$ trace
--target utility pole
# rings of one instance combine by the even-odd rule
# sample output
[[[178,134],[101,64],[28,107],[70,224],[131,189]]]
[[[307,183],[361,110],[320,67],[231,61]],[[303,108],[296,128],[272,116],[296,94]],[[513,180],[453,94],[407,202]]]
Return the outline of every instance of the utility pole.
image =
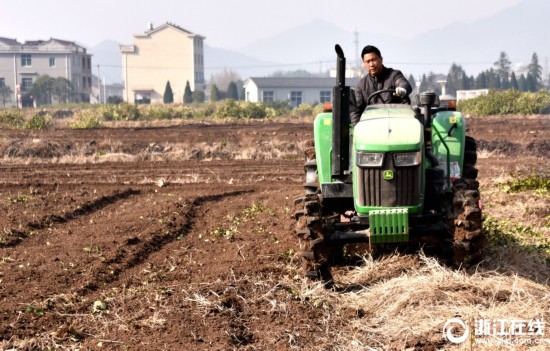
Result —
[[[107,103],[106,86],[105,81],[105,75],[103,78],[103,97],[104,103]]]
[[[547,86],[550,85],[550,79],[548,69],[548,57],[545,57],[544,73],[542,78],[542,82],[544,85],[545,81]]]
[[[361,67],[359,61],[359,45],[358,36],[359,34],[357,28],[356,28],[354,32],[355,40],[354,38],[355,47],[355,51],[356,67],[358,71],[362,68]]]
[[[101,104],[101,86],[100,65],[97,65],[98,73],[97,77],[98,83],[98,103]]]

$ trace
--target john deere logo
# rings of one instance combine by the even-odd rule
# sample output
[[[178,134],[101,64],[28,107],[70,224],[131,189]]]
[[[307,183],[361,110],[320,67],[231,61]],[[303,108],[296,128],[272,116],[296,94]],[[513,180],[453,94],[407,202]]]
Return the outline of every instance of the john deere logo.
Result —
[[[386,180],[392,180],[394,177],[394,172],[391,170],[385,170],[383,173],[383,178]]]

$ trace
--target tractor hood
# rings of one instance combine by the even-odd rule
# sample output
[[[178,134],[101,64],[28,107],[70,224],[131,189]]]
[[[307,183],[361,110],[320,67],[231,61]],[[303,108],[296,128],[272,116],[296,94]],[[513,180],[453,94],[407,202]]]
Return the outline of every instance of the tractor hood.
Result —
[[[423,126],[414,116],[414,112],[409,106],[397,105],[400,107],[393,107],[393,105],[384,105],[388,107],[379,107],[375,105],[366,109],[362,116],[361,120],[355,127],[353,132],[354,138],[354,146],[356,151],[379,151],[383,152],[394,151],[414,151],[422,149],[423,139]]]

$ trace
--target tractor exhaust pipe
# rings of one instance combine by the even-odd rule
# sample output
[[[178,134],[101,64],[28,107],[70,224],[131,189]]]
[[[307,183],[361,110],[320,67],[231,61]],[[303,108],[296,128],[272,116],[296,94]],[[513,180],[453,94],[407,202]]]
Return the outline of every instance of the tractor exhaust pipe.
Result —
[[[350,87],[345,85],[345,78],[346,60],[342,48],[337,44],[335,48],[337,55],[337,70],[336,85],[333,89],[332,143],[332,176],[337,177],[344,177],[349,169],[349,134],[350,94]]]
[[[434,104],[436,99],[436,94],[433,92],[425,92],[420,94],[420,104],[424,109],[424,133],[425,153],[433,168],[437,167],[439,166],[439,162],[433,153],[432,140],[432,117],[431,108]]]

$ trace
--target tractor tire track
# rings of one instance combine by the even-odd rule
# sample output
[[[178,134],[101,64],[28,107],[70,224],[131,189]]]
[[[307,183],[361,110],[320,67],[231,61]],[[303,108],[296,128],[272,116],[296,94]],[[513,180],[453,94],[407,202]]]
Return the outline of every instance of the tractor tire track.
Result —
[[[14,247],[22,243],[27,238],[31,236],[31,233],[49,228],[53,225],[58,224],[64,224],[84,216],[89,215],[119,201],[141,194],[141,191],[129,188],[121,191],[117,190],[113,194],[100,197],[92,201],[85,202],[77,206],[75,210],[65,214],[49,214],[44,216],[39,220],[30,222],[26,224],[24,229],[7,229],[11,232],[10,239],[0,243],[0,248],[6,247]]]
[[[187,200],[182,203],[178,202],[174,203],[173,207],[164,211],[173,214],[171,221],[167,225],[169,228],[167,232],[162,228],[154,228],[147,239],[141,239],[137,237],[133,237],[126,240],[123,246],[118,248],[112,257],[105,260],[92,268],[95,278],[87,282],[80,288],[76,292],[80,295],[85,295],[98,290],[101,286],[117,281],[123,272],[130,270],[146,262],[152,254],[160,251],[167,245],[184,236],[192,230],[195,224],[195,219],[197,211],[204,205],[219,201],[224,198],[245,195],[254,192],[254,190],[239,190],[204,196],[199,196],[191,200]]]

